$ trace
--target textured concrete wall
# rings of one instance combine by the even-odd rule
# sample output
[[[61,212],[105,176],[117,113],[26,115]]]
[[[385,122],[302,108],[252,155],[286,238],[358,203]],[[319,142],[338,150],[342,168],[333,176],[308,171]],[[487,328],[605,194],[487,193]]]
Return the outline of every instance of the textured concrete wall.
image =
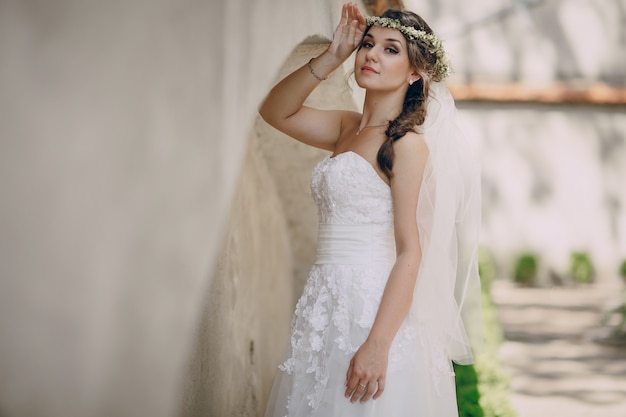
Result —
[[[269,296],[257,302],[245,283],[212,282],[214,276],[226,276],[224,268],[248,270],[245,262],[222,260],[216,274],[215,267],[226,237],[238,235],[227,224],[257,107],[291,50],[309,35],[331,35],[341,9],[339,1],[272,0],[213,2],[147,0],[95,2],[56,1],[0,1],[0,147],[0,416],[171,416],[181,409],[181,395],[195,395],[201,387],[184,390],[187,369],[200,333],[224,330],[224,324],[201,322],[213,294],[243,294],[236,304],[257,308],[258,317],[275,313],[277,300]],[[250,361],[249,346],[263,320],[238,327],[233,353],[247,347],[244,361]],[[272,341],[286,331],[278,323],[263,335]],[[278,238],[265,250],[275,255],[283,243]],[[254,349],[263,358],[268,347],[260,341]],[[257,375],[266,375],[265,364],[256,363]],[[235,210],[235,223],[246,216],[242,209]],[[267,389],[264,381],[257,392],[260,397]],[[251,310],[232,317],[250,318]],[[245,196],[248,185],[241,185],[240,194]],[[227,362],[217,355],[211,363]],[[276,271],[290,268],[287,260]],[[208,391],[217,397],[226,391]]]

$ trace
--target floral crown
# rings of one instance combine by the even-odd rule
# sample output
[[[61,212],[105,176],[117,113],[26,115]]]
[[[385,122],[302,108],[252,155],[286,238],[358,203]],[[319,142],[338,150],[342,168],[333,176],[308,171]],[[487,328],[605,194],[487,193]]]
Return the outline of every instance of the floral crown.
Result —
[[[420,40],[428,45],[428,51],[436,56],[437,60],[435,64],[434,71],[442,80],[452,73],[449,58],[445,52],[442,41],[434,35],[410,26],[403,25],[399,20],[385,17],[372,16],[366,18],[367,26],[377,25],[387,28],[395,29],[401,32],[407,38],[411,40]]]

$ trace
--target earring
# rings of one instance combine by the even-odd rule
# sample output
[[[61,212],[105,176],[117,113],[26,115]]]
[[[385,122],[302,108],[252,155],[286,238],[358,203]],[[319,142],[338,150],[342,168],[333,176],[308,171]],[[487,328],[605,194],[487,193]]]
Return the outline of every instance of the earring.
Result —
[[[414,82],[413,80],[409,80],[409,85],[412,86]]]

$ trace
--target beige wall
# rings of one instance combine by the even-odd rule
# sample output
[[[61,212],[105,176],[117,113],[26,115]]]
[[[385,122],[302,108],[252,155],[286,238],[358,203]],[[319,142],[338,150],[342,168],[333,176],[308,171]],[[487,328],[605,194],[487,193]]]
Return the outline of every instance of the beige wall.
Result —
[[[274,326],[264,326],[280,306],[272,296],[256,300],[254,276],[241,274],[241,282],[214,282],[213,277],[229,275],[220,271],[245,269],[271,255],[277,257],[285,244],[278,235],[262,249],[248,241],[249,233],[282,233],[279,222],[267,224],[251,218],[245,224],[261,223],[268,227],[251,232],[239,231],[257,258],[242,263],[235,257],[216,263],[226,236],[238,236],[227,220],[241,221],[250,207],[265,203],[249,190],[255,182],[240,175],[257,107],[291,50],[310,35],[330,36],[340,11],[340,1],[272,0],[209,2],[159,0],[57,1],[0,1],[0,147],[0,416],[172,416],[181,409],[181,397],[199,395],[212,384],[192,371],[197,381],[185,384],[190,354],[208,349],[229,350],[198,338],[213,328],[237,340],[229,351],[240,358],[222,378],[246,369],[251,339],[260,358],[253,371],[263,380],[249,389],[260,397],[243,408],[258,407],[267,388],[267,364],[260,359],[269,348],[258,335],[263,327],[263,337],[272,342],[284,336],[285,312]],[[210,322],[211,297],[221,293],[241,296],[222,305],[234,319],[252,320],[238,328]],[[276,282],[283,280],[290,260],[275,264]],[[212,356],[206,364],[230,365],[227,360]],[[251,202],[232,204],[236,190]],[[222,411],[235,401],[225,399],[218,405]],[[189,413],[204,409],[190,400]],[[204,391],[217,398],[222,392]],[[246,345],[245,360],[238,355]]]
[[[540,268],[539,284],[549,286],[559,282],[571,283],[570,269],[570,257],[573,252],[583,252],[589,255],[596,271],[596,280],[610,284],[619,284],[618,269],[626,254],[626,106],[603,106],[556,104],[550,105],[510,103],[502,104],[466,102],[460,104],[460,113],[468,133],[478,136],[482,144],[483,212],[482,244],[495,256],[503,277],[510,277],[515,263],[522,253],[528,252],[536,254]]]

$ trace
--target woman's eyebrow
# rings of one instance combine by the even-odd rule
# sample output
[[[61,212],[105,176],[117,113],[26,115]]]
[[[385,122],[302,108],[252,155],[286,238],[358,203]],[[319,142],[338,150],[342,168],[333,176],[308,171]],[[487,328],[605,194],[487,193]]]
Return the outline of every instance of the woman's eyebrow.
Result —
[[[393,42],[401,44],[403,43],[398,39],[394,38],[386,38],[385,41]],[[374,38],[374,36],[369,33],[365,34],[364,38]]]

